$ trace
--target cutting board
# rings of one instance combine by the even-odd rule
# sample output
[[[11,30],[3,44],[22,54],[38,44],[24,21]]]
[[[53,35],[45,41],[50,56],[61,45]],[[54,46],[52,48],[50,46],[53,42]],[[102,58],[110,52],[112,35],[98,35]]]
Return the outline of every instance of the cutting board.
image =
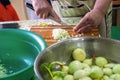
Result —
[[[94,29],[90,32],[80,34],[73,32],[73,27],[75,26],[71,26],[59,25],[52,25],[50,26],[32,26],[30,30],[31,31],[36,33],[42,36],[46,41],[48,46],[58,41],[54,39],[53,40],[52,33],[53,28],[54,29],[58,29],[59,28],[67,30],[70,35],[72,36],[76,36],[76,35],[80,37],[83,36],[96,36],[94,37],[99,36],[99,33],[97,28]]]

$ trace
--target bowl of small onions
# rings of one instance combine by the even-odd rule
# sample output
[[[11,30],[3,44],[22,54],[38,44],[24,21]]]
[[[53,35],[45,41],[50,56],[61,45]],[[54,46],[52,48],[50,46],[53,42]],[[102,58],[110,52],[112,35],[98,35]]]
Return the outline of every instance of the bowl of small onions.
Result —
[[[120,41],[106,38],[96,37],[80,37],[76,38],[70,38],[62,40],[48,47],[41,52],[37,57],[34,64],[34,70],[36,75],[39,80],[120,80]]]

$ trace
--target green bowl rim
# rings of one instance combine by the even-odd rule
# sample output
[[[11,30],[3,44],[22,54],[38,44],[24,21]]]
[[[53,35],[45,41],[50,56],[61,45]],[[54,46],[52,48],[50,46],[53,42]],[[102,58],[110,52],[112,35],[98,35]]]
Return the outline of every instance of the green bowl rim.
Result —
[[[10,31],[10,32],[13,32],[14,31],[14,32],[18,32],[19,31],[19,32],[23,32],[24,35],[24,32],[26,32],[31,34],[37,37],[41,38],[41,41],[43,41],[44,47],[42,47],[41,51],[47,47],[47,44],[44,38],[38,34],[36,34],[37,33],[31,32],[26,30],[22,30],[22,29],[0,29],[0,31]],[[9,75],[5,75],[6,76],[0,77],[0,79],[6,79],[6,78],[12,77],[18,75],[26,71],[33,67],[33,72],[34,72],[34,62],[36,61],[34,60],[34,62],[30,65],[16,72],[13,72],[12,74],[9,74]],[[39,55],[40,53],[38,53]],[[37,57],[38,55],[36,56]],[[37,59],[35,58],[35,59]],[[28,34],[27,34],[28,35]],[[34,76],[34,75],[33,75]]]

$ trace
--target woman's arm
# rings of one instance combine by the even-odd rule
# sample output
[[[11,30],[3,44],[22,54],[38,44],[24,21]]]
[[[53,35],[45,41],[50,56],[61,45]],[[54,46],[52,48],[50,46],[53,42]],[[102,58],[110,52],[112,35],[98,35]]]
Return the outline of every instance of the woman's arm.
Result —
[[[106,13],[110,5],[111,1],[112,0],[96,0],[95,5],[93,9],[94,10],[98,10],[101,14],[102,15],[104,16]]]
[[[77,32],[78,33],[86,32],[90,31],[95,27],[96,27],[100,24],[106,13],[110,5],[111,1],[112,0],[96,0],[95,4],[92,10],[85,15],[73,29],[73,31]]]

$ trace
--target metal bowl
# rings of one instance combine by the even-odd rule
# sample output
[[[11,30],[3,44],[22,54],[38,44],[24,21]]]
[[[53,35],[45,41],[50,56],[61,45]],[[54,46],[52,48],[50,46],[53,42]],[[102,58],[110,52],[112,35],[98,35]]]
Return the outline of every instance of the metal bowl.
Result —
[[[85,50],[87,54],[87,55],[92,57],[93,55],[106,57],[106,58],[116,62],[119,63],[120,63],[120,41],[115,40],[106,38],[90,37],[82,37],[78,38],[72,38],[63,40],[52,45],[48,47],[39,54],[36,59],[34,65],[34,69],[35,73],[39,80],[49,80],[50,78],[45,75],[48,73],[39,69],[42,64],[44,63],[48,63],[54,61],[58,61],[62,62],[67,63],[71,61],[71,54],[74,49],[78,47],[79,47]]]

